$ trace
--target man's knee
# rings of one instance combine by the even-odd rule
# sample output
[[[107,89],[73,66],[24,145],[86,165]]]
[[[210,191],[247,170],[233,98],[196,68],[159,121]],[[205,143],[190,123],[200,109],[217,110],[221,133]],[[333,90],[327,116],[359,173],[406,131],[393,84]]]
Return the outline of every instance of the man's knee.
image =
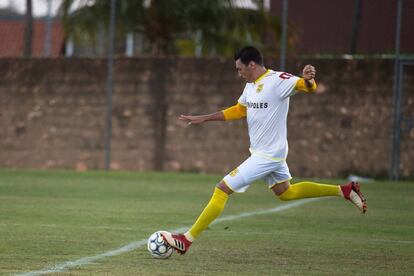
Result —
[[[274,194],[280,198],[280,197],[284,192],[288,190],[290,186],[290,182],[288,181],[284,181],[286,182],[279,183],[275,185],[271,188]],[[284,200],[282,196],[281,200]]]
[[[216,187],[224,192],[229,195],[233,193],[233,191],[227,186],[223,180],[219,182],[216,186]]]

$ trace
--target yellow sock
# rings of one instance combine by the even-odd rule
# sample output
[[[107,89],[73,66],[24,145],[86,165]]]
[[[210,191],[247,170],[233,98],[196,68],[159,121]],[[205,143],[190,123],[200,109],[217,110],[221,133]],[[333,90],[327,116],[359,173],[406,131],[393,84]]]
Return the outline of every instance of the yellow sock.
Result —
[[[340,186],[336,185],[322,184],[311,182],[301,182],[292,185],[282,194],[278,197],[284,201],[305,198],[321,197],[328,196],[341,196],[341,191]]]
[[[190,230],[185,233],[186,238],[192,241],[203,231],[207,228],[209,224],[221,214],[223,210],[228,198],[228,194],[218,188],[215,188],[213,195],[209,202],[194,224],[190,229]]]

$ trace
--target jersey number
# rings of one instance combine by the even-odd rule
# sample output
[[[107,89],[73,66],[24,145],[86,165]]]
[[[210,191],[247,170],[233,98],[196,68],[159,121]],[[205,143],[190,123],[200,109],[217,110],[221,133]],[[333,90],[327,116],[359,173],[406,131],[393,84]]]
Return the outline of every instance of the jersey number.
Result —
[[[289,73],[283,72],[285,73],[280,74],[279,77],[283,79],[288,79],[292,77],[293,75]]]

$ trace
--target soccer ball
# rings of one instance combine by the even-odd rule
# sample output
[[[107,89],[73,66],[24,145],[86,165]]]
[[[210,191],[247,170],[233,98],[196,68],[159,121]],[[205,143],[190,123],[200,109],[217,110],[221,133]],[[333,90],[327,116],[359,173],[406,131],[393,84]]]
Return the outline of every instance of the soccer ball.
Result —
[[[158,231],[154,233],[149,237],[147,244],[148,251],[150,252],[153,257],[161,259],[166,259],[170,257],[173,254],[174,250],[169,244],[164,241],[164,239],[161,234],[160,231]]]

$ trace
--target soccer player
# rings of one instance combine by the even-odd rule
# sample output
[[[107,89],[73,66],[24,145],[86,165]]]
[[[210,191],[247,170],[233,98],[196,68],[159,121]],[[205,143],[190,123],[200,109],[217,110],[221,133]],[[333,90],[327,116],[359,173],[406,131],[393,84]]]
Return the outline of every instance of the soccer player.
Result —
[[[301,78],[285,72],[273,71],[264,67],[261,54],[256,48],[249,46],[241,49],[234,56],[235,66],[239,76],[247,82],[242,94],[234,106],[212,114],[193,116],[180,114],[179,119],[190,125],[195,125],[210,121],[224,121],[245,118],[247,119],[251,155],[239,166],[227,175],[217,184],[211,199],[192,227],[185,234],[172,234],[168,232],[162,232],[164,239],[181,254],[186,253],[193,242],[208,225],[222,213],[229,196],[234,192],[244,192],[254,180],[263,179],[278,198],[284,201],[308,198],[331,196],[341,197],[353,203],[364,214],[367,209],[366,201],[360,190],[360,185],[354,181],[344,185],[335,185],[321,184],[307,181],[294,184],[290,184],[291,176],[286,160],[288,151],[287,134],[287,118],[290,96],[300,92],[311,93],[315,91],[317,86],[315,80],[316,71],[313,65],[306,65],[303,69]]]

